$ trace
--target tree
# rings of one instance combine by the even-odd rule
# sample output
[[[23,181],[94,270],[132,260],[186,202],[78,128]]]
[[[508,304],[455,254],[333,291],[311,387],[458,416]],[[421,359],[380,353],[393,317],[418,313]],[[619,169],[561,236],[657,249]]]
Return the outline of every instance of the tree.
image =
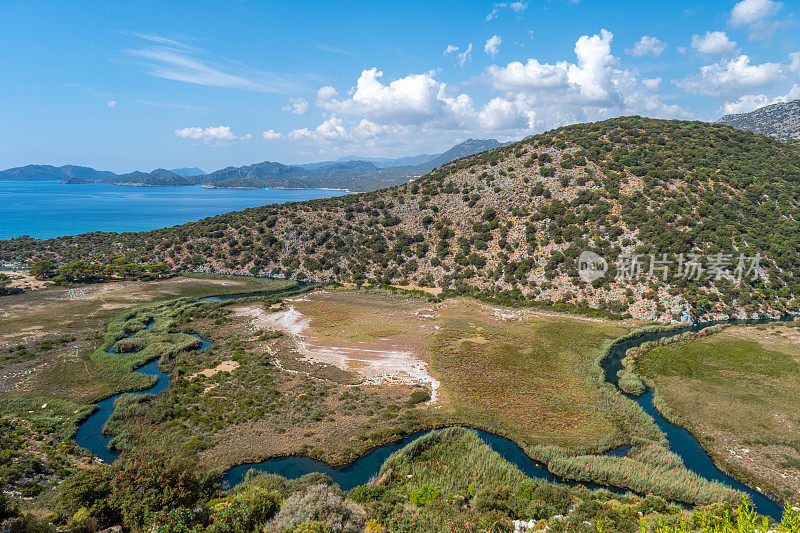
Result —
[[[6,519],[16,516],[17,512],[13,505],[13,502],[10,496],[6,495],[4,492],[0,492],[0,523]]]
[[[36,261],[30,269],[29,273],[37,279],[42,280],[48,279],[54,276],[56,272],[56,268],[51,261],[43,259]]]
[[[111,465],[92,470],[82,471],[70,477],[59,487],[58,508],[60,514],[73,517],[79,516],[83,520],[94,519],[100,528],[122,523],[128,527],[135,529],[144,525],[148,518],[157,513],[183,507],[194,508],[198,503],[207,501],[218,491],[219,475],[202,470],[194,463],[186,459],[161,455],[145,450],[134,449],[129,455]]]
[[[11,282],[11,278],[7,274],[0,273],[0,295],[11,294],[22,292],[22,289],[10,287]]]

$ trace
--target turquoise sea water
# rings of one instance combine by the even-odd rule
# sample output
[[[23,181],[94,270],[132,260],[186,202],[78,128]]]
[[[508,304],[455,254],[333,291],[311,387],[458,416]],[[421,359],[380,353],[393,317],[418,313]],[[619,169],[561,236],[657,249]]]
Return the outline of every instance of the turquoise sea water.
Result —
[[[307,189],[260,189],[256,190],[206,189],[198,186],[164,187],[131,187],[106,184],[88,184],[70,185],[52,181],[37,182],[29,181],[0,181],[0,240],[25,235],[38,238],[47,238],[96,231],[134,231],[155,229],[197,220],[209,216],[261,205],[330,197],[345,194],[341,191]]]

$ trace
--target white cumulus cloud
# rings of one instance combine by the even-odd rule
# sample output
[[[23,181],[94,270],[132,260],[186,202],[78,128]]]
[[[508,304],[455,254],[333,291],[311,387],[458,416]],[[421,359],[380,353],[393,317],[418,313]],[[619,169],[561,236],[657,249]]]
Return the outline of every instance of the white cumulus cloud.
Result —
[[[641,81],[643,86],[647,89],[651,91],[658,91],[660,88],[662,80],[659,76],[655,78],[643,78]]]
[[[776,29],[793,24],[791,20],[774,20],[774,18],[779,12],[783,6],[783,3],[772,0],[742,0],[734,5],[729,20],[730,24],[735,27],[745,27],[750,31],[749,38],[752,40],[765,38],[771,36]]]
[[[496,90],[513,91],[531,91],[550,88],[560,88],[570,93],[571,97],[589,101],[605,100],[609,95],[610,81],[614,66],[618,63],[618,59],[612,55],[610,45],[614,35],[603,28],[600,34],[591,36],[585,35],[579,38],[575,45],[574,51],[577,57],[577,64],[561,61],[554,64],[542,63],[531,57],[526,63],[512,62],[505,67],[489,66],[488,75],[492,85]]]
[[[462,132],[466,135],[480,135],[491,133],[500,136],[519,135],[533,127],[533,113],[522,96],[509,98],[495,97],[482,106],[476,107],[470,95],[455,92],[434,77],[434,73],[413,74],[383,83],[383,73],[376,68],[363,70],[352,89],[342,96],[334,87],[326,86],[318,90],[317,105],[330,114],[319,126],[296,129],[287,135],[291,140],[305,143],[344,146],[368,146],[372,143],[436,137],[447,132]]]
[[[691,46],[700,53],[706,55],[734,54],[737,50],[737,43],[731,40],[724,31],[707,31],[704,36],[697,34],[693,35],[691,42]]]
[[[380,152],[381,148],[405,146],[417,150],[427,146],[441,146],[456,138],[480,138],[495,137],[502,140],[518,139],[530,134],[566,124],[597,120],[627,114],[669,118],[691,118],[690,114],[681,107],[664,103],[660,94],[661,78],[643,78],[638,71],[621,67],[619,58],[612,53],[613,34],[605,29],[596,34],[579,36],[575,42],[573,58],[546,62],[534,57],[501,65],[490,65],[478,80],[487,84],[491,93],[485,100],[477,101],[457,85],[449,85],[437,79],[437,71],[414,73],[395,78],[385,78],[383,72],[376,67],[363,69],[351,88],[322,87],[317,91],[316,104],[324,113],[321,123],[293,130],[286,136],[293,142],[316,148],[321,153]],[[443,51],[443,55],[459,55],[472,49],[453,44]]]
[[[496,55],[499,51],[499,47],[502,42],[502,38],[498,35],[494,35],[486,41],[484,48],[484,52],[492,56]]]
[[[735,4],[731,12],[730,23],[734,26],[738,27],[755,23],[772,16],[776,15],[782,6],[782,3],[771,0],[743,0]]]
[[[787,94],[771,98],[763,94],[756,94],[743,95],[734,101],[726,102],[721,109],[724,114],[735,114],[746,113],[765,106],[777,103],[785,103],[800,98],[800,84],[794,84]]]
[[[686,91],[695,94],[699,93],[714,96],[723,96],[758,87],[771,85],[784,79],[784,68],[781,64],[768,62],[757,64],[752,64],[749,56],[743,54],[736,57],[700,67],[700,73],[687,77],[676,84]]]
[[[107,105],[108,108],[112,109],[116,107],[117,103],[117,101],[113,100],[108,100]]]
[[[534,117],[533,111],[527,109],[523,101],[513,101],[497,97],[489,101],[478,113],[478,119],[481,127],[490,130],[498,130],[523,129],[532,124]]]
[[[661,55],[668,45],[662,41],[657,37],[644,35],[635,44],[631,49],[626,49],[626,53],[635,57],[640,57],[647,56],[658,57]]]
[[[561,60],[554,63],[542,62],[535,58],[530,58],[525,62],[515,61],[503,66],[492,65],[486,71],[484,79],[496,90],[505,92],[507,99],[524,103],[524,107],[530,111],[528,116],[539,130],[574,122],[596,120],[624,114],[641,114],[658,117],[679,117],[688,118],[689,114],[678,106],[665,104],[658,93],[661,80],[642,78],[636,71],[620,68],[619,59],[612,52],[613,33],[602,29],[599,34],[581,36],[576,42],[574,49],[576,61]]]
[[[289,104],[283,107],[282,109],[297,115],[304,115],[308,113],[309,109],[309,102],[305,99],[301,97],[295,98],[289,97]]]
[[[234,135],[229,126],[214,126],[206,128],[196,127],[188,127],[175,130],[175,135],[182,138],[200,141],[209,144],[226,144],[251,138],[250,134],[239,136]]]
[[[353,115],[357,114],[381,122],[396,122],[402,124],[420,123],[438,115],[446,105],[440,97],[443,85],[428,74],[414,74],[391,81],[388,85],[381,82],[384,73],[375,68],[363,70],[356,83],[355,88],[347,98],[340,99],[335,88],[328,86],[319,89],[317,97],[318,105],[329,112]]]
[[[263,131],[262,135],[263,139],[268,140],[274,140],[281,139],[284,135],[280,133],[275,131],[274,129],[270,129],[270,130]]]

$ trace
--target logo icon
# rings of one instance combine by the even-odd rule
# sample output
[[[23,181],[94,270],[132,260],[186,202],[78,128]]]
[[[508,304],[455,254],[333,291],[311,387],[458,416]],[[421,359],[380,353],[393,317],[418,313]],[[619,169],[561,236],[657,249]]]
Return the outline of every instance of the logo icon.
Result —
[[[586,283],[590,283],[604,276],[608,268],[608,265],[605,259],[593,252],[588,250],[582,252],[578,259],[578,264],[579,278]]]

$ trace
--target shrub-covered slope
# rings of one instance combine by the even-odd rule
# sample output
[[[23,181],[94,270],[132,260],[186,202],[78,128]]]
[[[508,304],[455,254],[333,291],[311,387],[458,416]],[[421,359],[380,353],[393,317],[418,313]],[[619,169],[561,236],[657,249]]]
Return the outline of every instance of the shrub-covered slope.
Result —
[[[46,256],[62,261],[107,259],[124,255],[130,261],[166,261],[176,267],[351,282],[408,283],[500,298],[563,303],[664,320],[781,312],[795,308],[800,288],[800,204],[800,150],[775,140],[722,125],[625,117],[601,122],[568,126],[446,164],[411,183],[370,193],[248,209],[162,230],[134,233],[96,233],[39,241],[27,238],[0,241],[0,260],[24,262]],[[708,279],[710,264],[705,263],[698,279],[679,275],[677,261],[680,254],[722,255],[733,274],[740,253],[750,257],[760,253],[767,280]],[[578,277],[577,257],[588,248],[606,259],[610,268],[606,275],[588,285]],[[624,254],[642,254],[642,276],[638,280],[616,279],[616,264]],[[647,275],[650,253],[673,259],[667,277]]]

